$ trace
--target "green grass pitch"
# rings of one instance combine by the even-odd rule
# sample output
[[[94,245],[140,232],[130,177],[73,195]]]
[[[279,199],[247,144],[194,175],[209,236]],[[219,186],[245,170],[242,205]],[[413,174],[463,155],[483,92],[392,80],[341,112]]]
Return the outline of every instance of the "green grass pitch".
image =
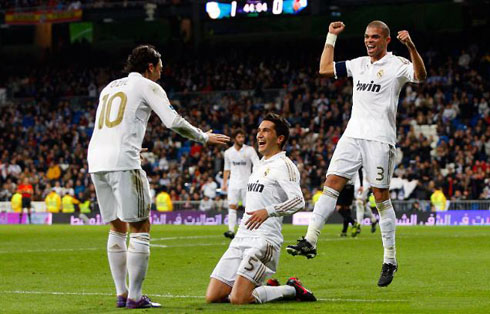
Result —
[[[230,242],[222,236],[225,226],[152,226],[152,247],[149,271],[144,284],[144,292],[163,305],[162,309],[136,310],[167,313],[220,313],[239,312],[262,313],[374,313],[490,313],[490,227],[397,227],[397,255],[400,267],[392,284],[385,289],[376,286],[382,262],[382,246],[379,231],[372,235],[366,226],[358,238],[339,238],[340,225],[326,225],[319,244],[319,255],[313,260],[287,255],[285,245],[292,243],[306,231],[305,227],[286,225],[283,230],[285,241],[281,253],[277,277],[282,283],[290,276],[298,276],[307,288],[311,289],[320,300],[316,303],[278,302],[260,305],[234,306],[227,304],[205,304],[204,296],[210,273]],[[0,313],[120,313],[128,310],[115,308],[114,289],[106,257],[107,226],[0,226]]]

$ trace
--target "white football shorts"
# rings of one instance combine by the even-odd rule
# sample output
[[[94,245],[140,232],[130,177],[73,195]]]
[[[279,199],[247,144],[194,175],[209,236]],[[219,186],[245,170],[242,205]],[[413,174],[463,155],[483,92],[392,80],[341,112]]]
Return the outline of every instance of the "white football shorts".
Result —
[[[149,183],[145,172],[139,168],[133,170],[100,172],[92,173],[91,177],[96,190],[97,199],[103,221],[107,223],[119,218],[123,222],[136,222],[144,220],[149,217],[151,206],[151,201]]]
[[[246,205],[246,194],[247,190],[246,188],[243,188],[239,189],[232,189],[228,190],[228,204],[231,205],[238,205],[241,200],[243,207],[247,206]]]
[[[334,174],[348,179],[352,178],[362,165],[365,170],[367,179],[370,185],[377,188],[389,188],[391,178],[393,173],[396,150],[394,146],[383,142],[361,139],[342,136],[337,144],[326,175]]]
[[[232,287],[238,275],[242,276],[249,280],[258,286],[262,285],[265,278],[274,274],[276,271],[279,259],[280,251],[265,240],[261,238],[234,238],[229,247],[220,260],[213,271],[210,277],[218,280]]]

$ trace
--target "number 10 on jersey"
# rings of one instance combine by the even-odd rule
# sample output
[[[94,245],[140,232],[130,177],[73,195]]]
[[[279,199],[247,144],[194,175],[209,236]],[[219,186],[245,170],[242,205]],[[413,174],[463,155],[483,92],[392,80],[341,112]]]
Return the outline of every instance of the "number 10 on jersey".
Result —
[[[127,101],[127,97],[125,93],[121,92],[118,92],[111,96],[107,94],[102,97],[102,108],[100,112],[98,123],[98,129],[102,129],[104,125],[109,128],[115,127],[115,126],[119,125],[122,121]],[[112,121],[110,120],[113,101],[118,98],[120,99],[116,118]]]

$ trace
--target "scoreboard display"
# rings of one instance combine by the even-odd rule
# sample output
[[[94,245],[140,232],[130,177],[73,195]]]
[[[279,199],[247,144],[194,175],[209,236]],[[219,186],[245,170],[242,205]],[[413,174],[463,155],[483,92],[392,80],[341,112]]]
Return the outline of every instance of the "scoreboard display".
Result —
[[[205,7],[206,12],[211,19],[233,18],[242,16],[247,17],[254,17],[266,15],[278,15],[297,14],[304,10],[308,5],[308,0],[244,0],[240,1],[207,1]]]

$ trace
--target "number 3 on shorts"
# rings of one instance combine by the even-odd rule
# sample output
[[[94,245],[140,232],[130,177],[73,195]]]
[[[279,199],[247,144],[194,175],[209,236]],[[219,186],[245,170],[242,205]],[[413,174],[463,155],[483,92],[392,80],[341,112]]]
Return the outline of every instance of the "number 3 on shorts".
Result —
[[[383,181],[384,179],[384,168],[382,167],[377,167],[378,171],[377,175],[379,175],[376,178],[377,181]]]

